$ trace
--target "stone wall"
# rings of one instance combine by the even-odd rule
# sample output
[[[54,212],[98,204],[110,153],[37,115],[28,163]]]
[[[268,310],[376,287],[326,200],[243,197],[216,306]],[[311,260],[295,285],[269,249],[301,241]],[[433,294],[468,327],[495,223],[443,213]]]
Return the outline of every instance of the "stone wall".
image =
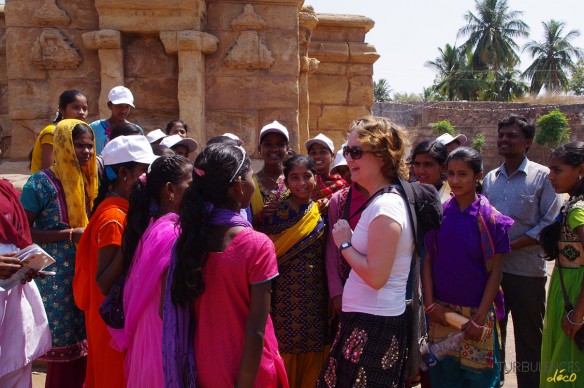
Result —
[[[290,128],[292,149],[302,150],[304,141],[320,132],[328,133],[339,146],[351,121],[355,118],[369,113],[373,103],[372,66],[379,56],[374,47],[365,43],[365,35],[374,25],[372,20],[361,16],[318,14],[302,0],[125,0],[79,0],[72,2],[61,0],[6,0],[6,5],[0,15],[0,125],[3,129],[0,138],[10,139],[9,157],[16,160],[26,158],[38,133],[54,116],[59,95],[65,89],[80,89],[89,99],[89,121],[108,117],[107,94],[112,87],[121,84],[130,88],[134,94],[136,107],[129,119],[148,131],[163,126],[171,119],[183,118],[193,129],[191,136],[203,144],[208,138],[228,131],[235,133],[245,141],[248,152],[257,157],[258,129],[276,119]]]
[[[470,102],[422,102],[418,103],[374,103],[373,114],[389,118],[394,122],[407,128],[411,134],[411,140],[414,145],[422,141],[436,138],[436,134],[431,128],[431,124],[443,120],[449,120],[455,128],[456,132],[465,134],[471,143],[475,136],[480,133],[485,134],[486,144],[483,153],[485,171],[489,171],[499,166],[502,160],[499,156],[496,148],[497,130],[497,122],[511,114],[520,114],[534,122],[541,116],[557,108],[567,115],[572,133],[571,140],[584,140],[584,104],[562,105],[537,105],[525,103]],[[546,164],[551,150],[534,144],[528,153],[528,157],[537,162]]]

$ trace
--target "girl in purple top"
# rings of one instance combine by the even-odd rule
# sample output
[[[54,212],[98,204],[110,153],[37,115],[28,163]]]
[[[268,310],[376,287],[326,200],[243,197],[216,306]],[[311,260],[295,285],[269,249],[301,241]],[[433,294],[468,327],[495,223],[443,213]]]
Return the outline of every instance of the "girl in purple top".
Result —
[[[430,342],[439,342],[459,329],[449,326],[445,316],[446,312],[453,311],[470,319],[461,329],[466,333],[459,349],[449,352],[445,358],[430,370],[432,387],[460,387],[472,385],[479,387],[499,387],[499,349],[496,326],[496,312],[502,312],[502,295],[498,293],[502,272],[501,268],[502,254],[510,250],[508,231],[513,221],[500,213],[481,195],[476,193],[476,185],[482,177],[482,161],[478,152],[471,148],[461,147],[451,153],[446,161],[447,179],[454,196],[443,204],[444,217],[440,229],[427,234],[425,240],[427,250],[423,272],[423,280],[425,309],[430,321]]]

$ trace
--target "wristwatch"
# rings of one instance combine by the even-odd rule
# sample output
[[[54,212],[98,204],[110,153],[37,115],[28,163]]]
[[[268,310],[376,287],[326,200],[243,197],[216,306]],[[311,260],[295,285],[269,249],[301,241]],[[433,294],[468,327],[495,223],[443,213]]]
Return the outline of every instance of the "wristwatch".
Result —
[[[345,242],[341,243],[339,247],[339,251],[341,252],[346,249],[352,246],[351,242]]]

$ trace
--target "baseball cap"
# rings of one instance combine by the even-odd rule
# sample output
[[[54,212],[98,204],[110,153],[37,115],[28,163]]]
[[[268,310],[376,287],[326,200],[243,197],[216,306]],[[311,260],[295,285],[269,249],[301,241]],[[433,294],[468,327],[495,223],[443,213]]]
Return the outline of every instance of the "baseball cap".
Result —
[[[146,137],[141,135],[132,135],[128,136],[120,136],[108,142],[105,146],[102,152],[103,161],[105,166],[129,162],[133,162],[145,164],[150,164],[158,157],[153,153],[152,148]]]
[[[108,101],[115,105],[120,104],[127,104],[135,108],[134,103],[134,98],[130,90],[123,86],[117,86],[110,90],[108,97]]]
[[[177,134],[176,135],[166,136],[160,143],[160,145],[165,146],[169,148],[179,145],[183,145],[188,148],[188,153],[195,151],[198,147],[198,143],[194,139],[190,138],[184,138]]]
[[[244,141],[240,139],[237,135],[230,133],[223,133],[225,134],[221,135],[229,138],[233,140],[240,146],[244,144]]]
[[[461,144],[459,145],[463,145],[467,142],[467,138],[464,134],[460,134],[455,137],[447,133],[444,133],[435,140],[443,145],[447,145],[456,140]]]
[[[319,133],[315,138],[309,139],[309,140],[305,142],[305,147],[308,152],[310,148],[315,143],[323,145],[323,146],[328,148],[331,152],[332,153],[334,153],[334,145],[331,139],[321,133]]]
[[[287,129],[287,128],[277,121],[273,121],[272,123],[266,125],[261,129],[259,139],[260,137],[260,143],[262,138],[266,135],[270,133],[277,133],[283,135],[286,139],[286,141],[289,141],[289,133]]]
[[[340,166],[347,166],[347,162],[343,154],[343,147],[348,143],[344,143],[341,147],[341,148],[337,153],[333,162],[333,166],[331,170],[331,174],[335,174],[336,172],[336,168]]]
[[[163,138],[167,137],[167,135],[160,129],[155,129],[147,134],[146,136],[149,142],[149,143],[153,143]]]

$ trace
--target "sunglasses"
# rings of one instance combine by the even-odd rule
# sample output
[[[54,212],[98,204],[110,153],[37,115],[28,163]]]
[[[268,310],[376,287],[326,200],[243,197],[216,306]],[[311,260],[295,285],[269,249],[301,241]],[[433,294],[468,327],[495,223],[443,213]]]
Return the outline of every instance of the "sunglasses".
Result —
[[[372,153],[372,151],[366,151],[357,146],[349,147],[344,145],[343,150],[343,156],[346,158],[350,153],[351,159],[356,160],[360,159],[365,153]]]

